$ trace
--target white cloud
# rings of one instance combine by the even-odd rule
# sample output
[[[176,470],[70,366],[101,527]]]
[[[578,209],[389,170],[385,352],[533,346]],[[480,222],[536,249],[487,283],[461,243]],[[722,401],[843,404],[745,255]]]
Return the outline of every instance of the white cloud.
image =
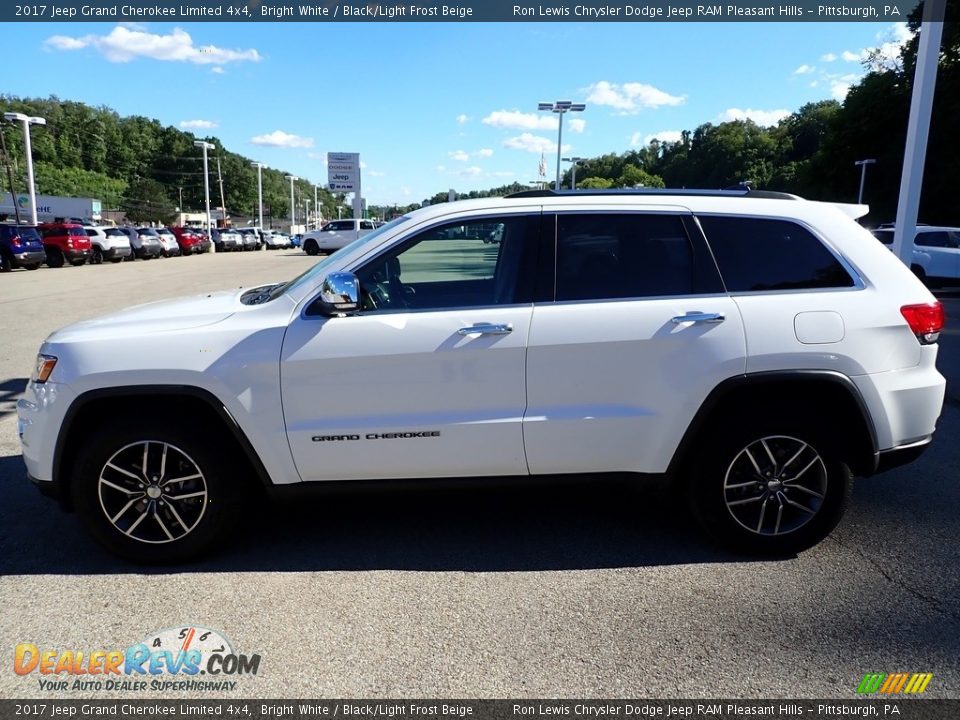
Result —
[[[491,157],[493,154],[493,150],[488,148],[483,148],[474,152],[473,154],[475,157],[484,158]]]
[[[222,66],[217,65],[211,68],[211,73],[216,74],[225,74],[225,71],[226,72]]]
[[[837,60],[837,55],[833,53],[827,53],[822,55],[820,59],[824,62],[833,62]]]
[[[448,152],[448,158],[461,162],[466,162],[473,158],[487,158],[493,156],[493,150],[488,148],[483,148],[469,153],[463,150],[452,151]]]
[[[198,119],[193,120],[184,120],[179,123],[179,127],[185,129],[212,129],[218,127],[218,123],[213,121]]]
[[[382,171],[369,170],[367,174],[370,176],[375,177],[383,177],[387,175],[387,173]]]
[[[654,109],[665,106],[677,106],[686,102],[686,97],[673,95],[648,84],[633,82],[620,85],[606,81],[600,81],[591,85],[585,89],[587,103],[611,107],[621,114],[635,114],[644,109]]]
[[[487,174],[491,177],[512,177],[516,176],[516,173],[512,171],[492,171]]]
[[[803,64],[796,69],[793,73],[795,75],[800,75],[809,74],[815,71],[815,67],[805,64]]]
[[[466,124],[471,119],[465,114],[459,114],[456,118],[457,124],[462,125]]]
[[[883,66],[892,67],[899,64],[901,51],[906,42],[910,40],[912,36],[906,23],[895,23],[885,30],[877,34],[876,38],[881,44],[875,49]]]
[[[721,113],[718,117],[719,122],[751,120],[759,126],[770,126],[774,125],[791,114],[789,110],[784,109],[766,110],[733,108],[729,108]]]
[[[470,156],[468,153],[462,150],[456,150],[448,153],[448,155],[451,159],[463,162],[469,161]]]
[[[642,136],[640,132],[636,132],[631,136],[630,143],[631,147],[646,147],[655,139],[663,143],[668,143],[679,142],[682,138],[682,131],[678,130],[664,130],[662,131]]]
[[[237,61],[259,62],[262,58],[256,49],[226,49],[212,45],[196,46],[191,35],[181,28],[175,28],[167,35],[151,33],[137,27],[117,24],[107,36],[90,34],[79,37],[53,35],[44,42],[45,47],[58,50],[69,51],[92,47],[102,54],[109,62],[128,62],[137,58],[149,58],[161,61],[188,62],[200,65],[220,65]]]
[[[556,130],[559,123],[556,116],[552,114],[524,113],[518,110],[502,110],[492,112],[482,119],[482,123],[495,127],[508,129],[531,130]],[[579,118],[569,118],[564,124],[566,128],[576,133],[582,133],[586,126],[586,121]]]
[[[848,51],[843,51],[841,54],[841,58],[846,62],[861,62],[864,58],[864,50],[859,53],[855,53]]]
[[[844,100],[850,88],[850,84],[842,81],[832,81],[830,84],[830,92],[833,99],[840,101]]]
[[[524,133],[519,136],[514,137],[504,140],[503,146],[510,149],[522,150],[533,153],[555,153],[557,149],[556,142],[546,138],[528,133]],[[567,152],[572,147],[566,144],[562,146],[562,152]]]
[[[256,145],[272,147],[293,148],[309,148],[314,146],[314,139],[302,137],[294,134],[290,134],[280,130],[277,130],[271,133],[257,136],[250,139],[250,143]]]
[[[456,173],[462,177],[478,177],[483,173],[482,168],[476,166],[472,166],[460,170]]]

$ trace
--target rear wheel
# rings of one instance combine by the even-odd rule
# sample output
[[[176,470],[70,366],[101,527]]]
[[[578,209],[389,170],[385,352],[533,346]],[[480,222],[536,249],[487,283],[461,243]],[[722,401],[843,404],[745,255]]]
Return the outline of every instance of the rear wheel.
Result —
[[[47,255],[46,264],[51,268],[59,268],[63,266],[65,261],[63,254],[58,248],[52,248],[47,250]]]
[[[839,460],[832,438],[800,423],[763,419],[743,427],[719,429],[693,461],[686,479],[688,499],[692,512],[708,533],[736,551],[759,555],[785,555],[808,549],[822,540],[837,526],[848,504],[852,486],[851,470]]]
[[[91,264],[97,265],[102,264],[104,257],[101,248],[97,246],[94,246],[91,257]]]
[[[305,253],[311,256],[315,256],[319,254],[319,249],[318,245],[316,241],[312,239],[307,239],[303,244],[303,249]]]
[[[86,262],[85,258],[82,259],[72,260],[71,259],[70,264],[75,267],[83,266]]]
[[[40,267],[40,263],[36,263],[32,264],[29,264],[21,266],[26,270],[31,271],[36,270]]]
[[[77,459],[71,485],[72,498],[82,522],[98,541],[116,554],[133,561],[147,563],[166,563],[183,561],[207,551],[227,534],[241,511],[248,489],[247,480],[231,461],[215,451],[212,445],[176,428],[170,420],[158,419],[145,422],[141,417],[116,419],[87,441]]]

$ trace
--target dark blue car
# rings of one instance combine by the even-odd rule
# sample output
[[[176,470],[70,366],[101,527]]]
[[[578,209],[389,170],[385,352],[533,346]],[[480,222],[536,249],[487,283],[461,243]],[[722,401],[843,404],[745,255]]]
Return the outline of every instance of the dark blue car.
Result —
[[[40,234],[35,227],[5,223],[0,223],[0,272],[6,272],[21,267],[30,270],[34,270],[47,260]]]

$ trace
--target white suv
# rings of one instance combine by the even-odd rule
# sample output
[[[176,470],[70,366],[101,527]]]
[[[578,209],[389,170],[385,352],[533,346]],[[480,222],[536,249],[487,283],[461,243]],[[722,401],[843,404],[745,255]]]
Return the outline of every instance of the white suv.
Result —
[[[325,224],[322,228],[305,233],[302,238],[301,247],[309,255],[316,255],[322,253],[330,253],[371,232],[376,228],[375,221],[366,219],[349,219],[347,220],[334,220]]]
[[[693,517],[724,543],[751,553],[790,553],[809,547],[827,535],[845,511],[853,475],[866,476],[914,459],[932,439],[946,384],[934,366],[943,308],[907,269],[839,206],[756,192],[645,191],[622,194],[540,192],[430,206],[382,226],[288,282],[144,306],[65,328],[46,339],[18,413],[24,460],[35,483],[76,511],[94,536],[119,555],[145,562],[175,561],[199,553],[224,534],[251,488],[260,484],[279,496],[331,481],[616,473],[673,478]],[[494,227],[500,242],[485,243]]]
[[[960,279],[960,228],[920,225],[916,229],[911,258],[911,269],[922,281],[933,287],[947,284],[956,285]],[[888,247],[892,245],[894,237],[894,227],[885,225],[873,231],[874,236]]]

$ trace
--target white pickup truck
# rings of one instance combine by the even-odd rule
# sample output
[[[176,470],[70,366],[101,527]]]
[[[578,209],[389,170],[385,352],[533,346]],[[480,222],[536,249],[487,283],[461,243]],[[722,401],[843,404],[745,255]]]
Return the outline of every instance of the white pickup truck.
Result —
[[[319,229],[308,232],[302,237],[302,249],[309,255],[313,256],[322,253],[328,254],[343,247],[350,242],[374,230],[376,226],[373,220],[365,219],[344,219],[340,220],[332,220]]]

